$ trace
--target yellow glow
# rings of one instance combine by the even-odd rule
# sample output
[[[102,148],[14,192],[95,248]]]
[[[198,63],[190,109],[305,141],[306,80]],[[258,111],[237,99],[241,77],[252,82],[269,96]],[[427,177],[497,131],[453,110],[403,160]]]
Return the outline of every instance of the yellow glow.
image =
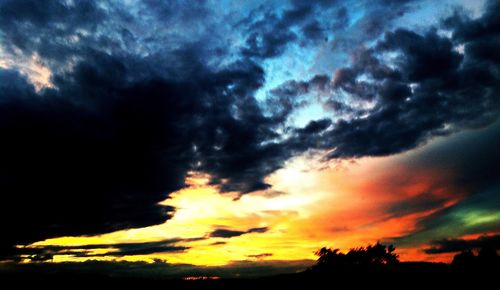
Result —
[[[397,166],[398,160],[394,158],[367,158],[334,166],[323,170],[317,170],[317,161],[302,156],[291,161],[282,169],[269,176],[266,181],[273,185],[272,190],[284,193],[271,196],[265,192],[244,195],[236,200],[234,194],[220,194],[215,187],[207,185],[209,177],[198,173],[192,173],[186,181],[189,187],[174,193],[162,204],[174,206],[177,210],[173,218],[163,224],[145,228],[125,230],[92,237],[64,237],[42,241],[32,245],[82,245],[156,241],[174,238],[186,239],[204,237],[195,241],[182,241],[176,244],[191,248],[182,252],[117,257],[109,256],[91,258],[97,260],[151,261],[161,259],[173,263],[186,263],[198,265],[223,265],[232,261],[255,259],[252,255],[271,253],[265,259],[282,260],[315,259],[314,251],[323,246],[331,246],[345,250],[351,247],[373,243],[383,237],[392,237],[406,234],[415,229],[417,219],[430,214],[432,210],[395,217],[386,212],[387,205],[403,200],[429,188],[436,188],[436,194],[447,196],[448,191],[435,186],[437,178],[445,178],[430,172],[414,172]],[[269,227],[266,233],[250,233],[226,239],[208,236],[214,229],[221,228],[242,231],[258,227]],[[55,255],[54,262],[89,260],[68,255]],[[408,250],[402,252],[403,259],[417,256],[415,252]],[[402,174],[408,175],[405,182],[393,182]]]

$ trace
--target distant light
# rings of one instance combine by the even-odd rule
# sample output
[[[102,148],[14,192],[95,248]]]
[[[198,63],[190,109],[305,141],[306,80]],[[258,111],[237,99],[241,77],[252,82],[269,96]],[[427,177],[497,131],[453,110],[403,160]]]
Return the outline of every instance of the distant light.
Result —
[[[184,277],[183,280],[195,281],[198,280],[217,280],[221,278],[218,276],[190,276],[188,277]]]

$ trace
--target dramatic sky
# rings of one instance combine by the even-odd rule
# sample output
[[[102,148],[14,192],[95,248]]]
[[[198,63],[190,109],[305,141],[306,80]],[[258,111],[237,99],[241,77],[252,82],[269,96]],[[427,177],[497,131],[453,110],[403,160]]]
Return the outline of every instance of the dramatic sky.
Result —
[[[500,243],[500,53],[500,1],[467,0],[245,1],[156,1],[0,0],[0,260],[29,263],[53,257],[52,262],[115,261],[199,267],[238,268],[243,265],[298,268],[310,265],[315,250],[324,246],[346,249],[380,241],[394,244],[402,260],[449,261],[456,251]]]

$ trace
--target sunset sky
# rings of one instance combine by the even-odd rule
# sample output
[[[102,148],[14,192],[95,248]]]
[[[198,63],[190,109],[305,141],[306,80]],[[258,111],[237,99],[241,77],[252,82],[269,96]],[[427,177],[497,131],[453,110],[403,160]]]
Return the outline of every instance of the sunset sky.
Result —
[[[0,264],[104,261],[162,263],[171,267],[214,267],[230,271],[244,265],[300,269],[312,265],[315,251],[324,246],[345,250],[378,242],[395,245],[401,261],[450,262],[455,253],[488,245],[500,250],[500,57],[500,2],[495,0],[261,1],[88,1],[66,0],[54,1],[0,0],[0,226]]]

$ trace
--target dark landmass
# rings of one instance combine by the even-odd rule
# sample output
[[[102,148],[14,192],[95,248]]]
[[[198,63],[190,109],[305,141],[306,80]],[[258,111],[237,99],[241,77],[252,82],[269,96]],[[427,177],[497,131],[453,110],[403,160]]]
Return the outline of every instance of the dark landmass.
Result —
[[[338,288],[344,285],[382,288],[389,289],[400,289],[404,287],[444,287],[442,288],[485,285],[493,287],[499,283],[497,278],[500,273],[500,257],[495,249],[487,248],[463,251],[454,257],[452,264],[423,262],[399,262],[393,246],[376,245],[351,249],[348,253],[342,253],[337,249],[323,248],[317,251],[318,259],[315,265],[296,273],[277,274],[271,263],[261,262],[260,269],[253,264],[234,264],[231,278],[228,272],[224,272],[224,267],[207,267],[202,270],[192,270],[190,278],[185,276],[188,265],[172,265],[162,262],[150,264],[142,262],[107,262],[89,261],[81,263],[5,263],[0,265],[0,281],[5,285],[14,285],[44,287],[62,287],[66,288],[110,285],[117,286],[160,287],[168,289],[316,289]],[[302,262],[281,268],[292,272]],[[243,274],[238,278],[239,270]],[[255,276],[260,272],[260,277]]]
[[[300,273],[284,274],[258,278],[225,278],[219,279],[201,278],[194,280],[187,280],[179,278],[143,277],[131,277],[115,276],[109,273],[66,271],[58,272],[46,271],[41,267],[24,271],[0,273],[0,281],[5,285],[15,285],[45,287],[62,287],[66,288],[108,285],[119,287],[124,286],[128,287],[132,286],[161,287],[167,289],[280,289],[327,289],[339,287],[343,285],[358,286],[381,287],[392,289],[407,287],[432,287],[436,286],[445,287],[455,287],[467,284],[497,286],[498,269],[489,271],[472,271],[465,273],[452,270],[450,265],[439,263],[417,262],[401,262],[394,271],[382,273],[345,273],[341,275],[331,274],[327,275],[319,274],[309,270]]]

